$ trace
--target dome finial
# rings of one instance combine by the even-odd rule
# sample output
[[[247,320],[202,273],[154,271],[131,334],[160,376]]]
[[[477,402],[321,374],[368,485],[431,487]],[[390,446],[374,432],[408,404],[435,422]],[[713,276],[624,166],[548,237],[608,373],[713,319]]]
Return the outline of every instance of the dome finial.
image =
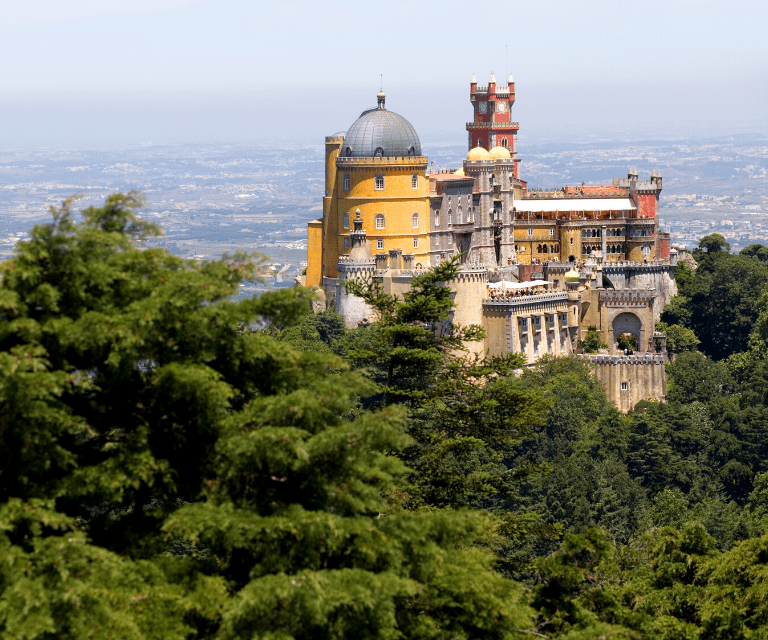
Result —
[[[383,74],[381,74],[380,79],[381,83],[380,86],[380,90],[377,96],[377,105],[379,109],[385,109],[385,94],[383,91]]]

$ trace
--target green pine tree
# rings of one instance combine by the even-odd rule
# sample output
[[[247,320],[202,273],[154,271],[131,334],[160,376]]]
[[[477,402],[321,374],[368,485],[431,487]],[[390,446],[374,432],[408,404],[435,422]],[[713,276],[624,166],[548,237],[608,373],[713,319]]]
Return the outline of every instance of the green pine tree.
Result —
[[[408,445],[402,411],[390,407],[376,414],[357,410],[356,397],[373,391],[372,384],[330,353],[300,352],[255,328],[265,321],[287,328],[304,316],[308,297],[298,289],[235,302],[240,282],[258,277],[258,262],[244,254],[198,265],[140,243],[159,232],[134,214],[142,202],[136,194],[110,196],[103,207],[86,209],[77,223],[70,200],[54,212],[51,224],[36,226],[13,260],[3,264],[0,285],[0,448],[5,456],[0,471],[0,636],[14,638],[356,638],[523,638],[532,618],[518,586],[493,572],[494,557],[473,543],[491,527],[486,516],[473,512],[411,513],[394,508],[384,497],[398,490],[409,470],[390,453]]]

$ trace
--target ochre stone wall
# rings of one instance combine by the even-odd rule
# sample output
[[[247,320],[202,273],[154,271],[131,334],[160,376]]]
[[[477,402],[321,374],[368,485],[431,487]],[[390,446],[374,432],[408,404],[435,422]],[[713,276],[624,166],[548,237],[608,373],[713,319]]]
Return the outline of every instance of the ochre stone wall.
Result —
[[[666,387],[664,363],[663,357],[659,355],[644,354],[631,356],[602,356],[598,355],[582,356],[590,361],[594,366],[594,372],[598,380],[605,390],[610,400],[623,412],[629,412],[640,400],[651,400],[664,401],[666,394]]]
[[[322,231],[322,220],[316,220],[308,222],[308,263],[306,275],[306,287],[319,286],[322,284],[322,250],[323,244]]]
[[[350,229],[344,229],[344,215],[349,214],[350,226],[359,207],[366,233],[374,254],[387,252],[392,249],[401,249],[403,253],[415,254],[415,262],[426,266],[429,259],[429,185],[426,176],[427,158],[422,156],[415,158],[370,158],[338,159],[336,165],[338,175],[336,183],[336,211],[332,212],[338,232],[335,241],[338,256],[350,253],[344,244],[349,235]],[[384,214],[384,228],[376,228],[376,214]],[[376,176],[384,177],[384,189],[376,189]],[[344,189],[344,175],[349,175],[349,191]],[[412,176],[417,175],[417,188],[412,187]],[[418,216],[417,227],[413,223],[414,213]],[[383,249],[378,246],[378,240],[383,240]],[[414,247],[414,239],[419,243]]]

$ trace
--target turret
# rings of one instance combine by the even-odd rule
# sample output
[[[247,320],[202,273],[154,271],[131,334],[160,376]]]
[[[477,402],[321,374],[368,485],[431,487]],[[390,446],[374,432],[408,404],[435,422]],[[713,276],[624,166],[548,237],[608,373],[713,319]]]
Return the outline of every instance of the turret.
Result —
[[[366,239],[367,233],[362,229],[363,222],[361,218],[361,213],[359,208],[356,209],[356,217],[353,223],[355,228],[350,232],[351,248],[349,256],[351,261],[367,261],[371,259],[371,253]]]
[[[660,191],[662,187],[662,177],[660,171],[654,169],[651,173],[650,181],[657,186],[658,191]]]
[[[474,95],[476,91],[477,85],[477,80],[474,74],[473,73],[470,83],[470,91],[471,95]]]
[[[489,81],[488,91],[489,97],[494,96],[495,96],[496,90],[496,80],[494,75],[492,71]]]

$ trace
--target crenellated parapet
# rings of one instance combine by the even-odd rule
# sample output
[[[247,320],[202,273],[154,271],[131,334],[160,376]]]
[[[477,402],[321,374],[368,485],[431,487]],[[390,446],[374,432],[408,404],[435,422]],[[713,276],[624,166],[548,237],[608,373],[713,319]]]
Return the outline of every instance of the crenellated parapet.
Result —
[[[606,290],[600,290],[599,295],[600,302],[609,306],[646,306],[651,305],[655,297],[655,292],[651,290],[628,289],[622,290],[604,289]]]
[[[544,312],[560,309],[562,305],[567,304],[569,300],[568,293],[564,291],[508,298],[492,299],[487,299],[483,300],[483,309],[502,311],[517,314],[523,313]]]
[[[606,391],[608,396],[622,412],[629,412],[639,402],[645,400],[664,401],[666,394],[665,360],[663,355],[656,353],[638,353],[631,355],[580,355],[593,366],[594,375]]]
[[[428,165],[428,160],[427,156],[403,156],[345,157],[340,155],[335,160],[337,169],[345,171],[378,169],[383,170],[423,169]]]
[[[502,123],[496,122],[467,122],[466,124],[468,130],[475,129],[487,129],[496,128],[503,124],[505,128],[519,130],[519,122],[506,122]]]
[[[533,200],[582,199],[614,199],[618,197],[625,197],[628,195],[626,190],[620,189],[606,188],[602,191],[582,191],[580,190],[572,191],[567,188],[559,189],[538,189],[525,190],[522,200]]]
[[[351,258],[348,256],[341,256],[336,264],[339,275],[339,280],[349,280],[362,279],[373,276],[376,269],[376,262],[373,258],[361,260]]]
[[[617,275],[623,274],[628,271],[635,273],[660,273],[667,272],[674,274],[676,267],[667,261],[659,260],[645,262],[635,261],[618,261],[603,264],[603,270],[606,275],[612,274]]]
[[[464,265],[457,274],[455,280],[462,282],[481,282],[488,283],[488,271],[484,265]]]
[[[636,353],[632,355],[585,354],[577,356],[587,360],[595,364],[602,365],[631,365],[635,366],[654,365],[665,365],[665,359],[662,354],[650,353]]]

